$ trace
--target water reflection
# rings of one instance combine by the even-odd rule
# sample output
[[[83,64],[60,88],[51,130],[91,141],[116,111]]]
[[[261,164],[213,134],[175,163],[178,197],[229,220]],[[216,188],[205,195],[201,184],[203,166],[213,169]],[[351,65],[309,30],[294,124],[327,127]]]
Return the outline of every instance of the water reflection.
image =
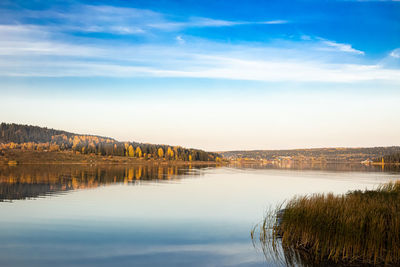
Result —
[[[127,185],[133,185],[141,181],[181,179],[186,176],[195,176],[200,175],[199,169],[203,169],[212,165],[164,165],[151,164],[147,165],[135,165],[131,166],[121,165],[105,165],[101,166],[81,165],[34,165],[0,166],[0,201],[16,200],[20,199],[35,198],[48,195],[57,194],[71,190],[97,188],[96,187],[119,183]]]
[[[385,172],[340,172],[283,170],[236,168],[200,166],[148,165],[89,166],[79,165],[23,165],[14,167],[0,166],[0,196],[4,200],[35,198],[31,201],[0,202],[0,266],[192,266],[280,266],[279,261],[272,257],[264,257],[263,253],[254,249],[250,236],[250,229],[262,219],[266,209],[294,196],[320,192],[344,193],[350,190],[372,188],[378,184],[400,178]],[[73,190],[88,188],[92,190]],[[47,196],[54,194],[58,197]]]

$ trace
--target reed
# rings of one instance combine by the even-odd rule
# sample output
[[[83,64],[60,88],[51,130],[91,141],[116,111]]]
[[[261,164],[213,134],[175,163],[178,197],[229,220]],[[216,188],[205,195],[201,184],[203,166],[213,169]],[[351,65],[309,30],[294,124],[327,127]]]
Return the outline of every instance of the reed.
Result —
[[[284,209],[278,208],[268,215],[260,226],[259,238],[263,246],[264,252],[283,253],[287,264],[299,260],[313,264],[327,263],[357,265],[400,265],[400,181],[381,185],[376,190],[352,191],[342,195],[324,194],[315,194],[308,196],[295,197],[287,202]],[[256,229],[252,229],[252,237],[254,242]],[[278,246],[282,247],[281,251]]]

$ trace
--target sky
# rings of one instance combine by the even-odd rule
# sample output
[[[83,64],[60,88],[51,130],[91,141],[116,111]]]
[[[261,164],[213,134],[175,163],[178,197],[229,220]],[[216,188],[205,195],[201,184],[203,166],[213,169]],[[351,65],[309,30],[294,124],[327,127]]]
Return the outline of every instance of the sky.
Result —
[[[383,146],[400,145],[400,20],[400,1],[355,1],[335,0],[223,1],[168,0],[152,1],[15,1],[1,0],[0,5],[0,121],[36,125],[79,133],[107,136],[123,141],[178,145],[214,151],[256,149],[284,149],[297,148]]]

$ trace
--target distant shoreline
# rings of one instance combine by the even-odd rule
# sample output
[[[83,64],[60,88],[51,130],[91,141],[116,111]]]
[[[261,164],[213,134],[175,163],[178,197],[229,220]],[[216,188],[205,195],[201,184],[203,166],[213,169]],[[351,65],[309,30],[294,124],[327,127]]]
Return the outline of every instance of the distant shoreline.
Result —
[[[362,161],[358,161],[350,160],[346,161],[342,160],[338,161],[331,160],[327,161],[315,160],[300,160],[294,159],[296,160],[291,160],[290,163],[298,164],[360,164],[368,166],[369,165],[379,166],[386,165],[400,165],[400,163],[392,162],[384,162],[386,163],[379,162],[363,163]],[[269,164],[273,165],[281,162],[276,161],[272,160],[247,159],[229,159],[227,160],[231,163],[246,164]],[[282,162],[284,163],[288,163],[290,162]]]

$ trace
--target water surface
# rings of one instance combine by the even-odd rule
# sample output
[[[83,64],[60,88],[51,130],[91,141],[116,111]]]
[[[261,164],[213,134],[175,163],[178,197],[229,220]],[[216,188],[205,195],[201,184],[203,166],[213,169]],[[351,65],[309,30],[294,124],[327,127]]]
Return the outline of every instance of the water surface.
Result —
[[[295,195],[322,192],[342,193],[356,189],[374,188],[378,184],[400,178],[398,172],[384,172],[379,169],[330,168],[276,169],[252,166],[248,167],[176,166],[146,165],[126,166],[37,165],[0,167],[0,266],[233,266],[274,266],[278,264],[253,247],[250,237],[250,229],[261,220],[267,208]]]

